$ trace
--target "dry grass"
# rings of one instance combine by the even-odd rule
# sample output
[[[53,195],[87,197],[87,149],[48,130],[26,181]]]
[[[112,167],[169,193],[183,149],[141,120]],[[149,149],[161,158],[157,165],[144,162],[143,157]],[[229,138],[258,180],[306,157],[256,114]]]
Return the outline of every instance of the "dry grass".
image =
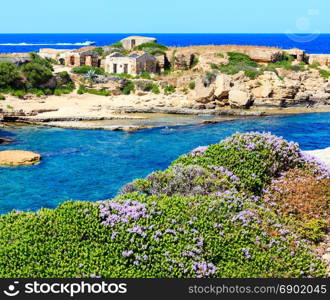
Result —
[[[294,215],[299,218],[316,218],[329,219],[330,185],[330,179],[319,180],[313,175],[305,171],[298,169],[292,169],[283,176],[274,181],[270,187],[271,201],[274,201],[278,203],[278,208],[280,212],[286,215]]]

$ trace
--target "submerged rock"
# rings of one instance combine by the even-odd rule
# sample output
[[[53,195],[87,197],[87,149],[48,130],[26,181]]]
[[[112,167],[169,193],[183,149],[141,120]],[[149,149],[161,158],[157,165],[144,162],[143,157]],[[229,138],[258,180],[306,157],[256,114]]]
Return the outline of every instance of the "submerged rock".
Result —
[[[40,155],[33,152],[20,150],[10,150],[6,151],[0,151],[0,166],[24,166],[36,164],[40,161],[41,157]]]
[[[3,144],[1,145],[5,144],[9,144],[13,142],[13,140],[12,139],[0,137],[0,145]]]

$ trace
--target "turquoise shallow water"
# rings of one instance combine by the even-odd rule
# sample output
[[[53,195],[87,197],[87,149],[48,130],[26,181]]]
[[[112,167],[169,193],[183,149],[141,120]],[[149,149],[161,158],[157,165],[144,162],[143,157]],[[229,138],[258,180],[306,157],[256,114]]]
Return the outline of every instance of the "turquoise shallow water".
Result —
[[[110,198],[116,195],[122,185],[138,177],[143,177],[154,170],[166,168],[169,164],[181,154],[185,153],[198,146],[214,143],[238,131],[242,132],[253,131],[268,131],[299,143],[304,150],[322,149],[330,146],[330,113],[317,113],[311,114],[257,118],[207,125],[194,125],[146,130],[133,133],[116,132],[103,130],[76,130],[52,128],[25,127],[0,130],[0,135],[16,139],[15,145],[1,146],[0,150],[21,149],[35,151],[43,156],[42,162],[35,166],[15,168],[0,168],[0,213],[5,213],[14,209],[23,210],[36,210],[42,207],[53,207],[68,199],[95,201]]]

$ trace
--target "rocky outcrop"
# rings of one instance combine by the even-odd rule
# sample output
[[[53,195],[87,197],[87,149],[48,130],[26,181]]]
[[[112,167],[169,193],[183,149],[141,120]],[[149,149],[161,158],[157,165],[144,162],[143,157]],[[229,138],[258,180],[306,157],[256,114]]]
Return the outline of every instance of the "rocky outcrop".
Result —
[[[28,151],[16,150],[10,150],[6,151],[0,151],[0,166],[23,166],[32,165],[36,164],[40,162],[41,157],[40,155],[33,152]]]
[[[190,53],[186,53],[182,54],[179,54],[174,56],[173,61],[174,66],[173,66],[175,70],[187,70],[191,68],[195,55],[196,54]]]
[[[205,82],[203,78],[198,78],[195,83],[195,88],[193,92],[193,100],[200,103],[208,103],[212,101],[213,101],[214,97],[215,88],[214,84],[209,85],[206,83]]]
[[[233,108],[248,108],[251,106],[252,102],[252,97],[251,93],[247,91],[237,90],[231,90],[229,93],[229,105]]]
[[[229,93],[231,89],[232,84],[231,83],[231,77],[227,75],[223,74],[221,74],[217,76],[215,82],[215,88],[214,95],[217,99],[221,99],[228,98]]]
[[[330,146],[329,148],[318,150],[308,151],[304,151],[307,153],[315,157],[322,162],[330,166]]]
[[[309,64],[313,64],[318,63],[323,66],[330,66],[330,54],[310,54],[309,57],[308,62]]]

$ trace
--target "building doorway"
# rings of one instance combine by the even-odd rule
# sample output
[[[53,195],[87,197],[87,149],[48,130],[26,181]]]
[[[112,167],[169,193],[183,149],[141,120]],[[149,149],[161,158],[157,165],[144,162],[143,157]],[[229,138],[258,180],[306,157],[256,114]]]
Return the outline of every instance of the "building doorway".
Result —
[[[136,45],[136,40],[134,39],[132,40],[131,41],[131,48],[133,49]]]
[[[74,56],[70,56],[70,65],[75,65],[75,57]]]
[[[128,64],[124,64],[124,73],[126,73],[127,75],[128,71]]]
[[[85,65],[90,66],[92,66],[92,56],[86,56],[85,61]]]
[[[117,64],[113,64],[113,73],[117,73]]]

